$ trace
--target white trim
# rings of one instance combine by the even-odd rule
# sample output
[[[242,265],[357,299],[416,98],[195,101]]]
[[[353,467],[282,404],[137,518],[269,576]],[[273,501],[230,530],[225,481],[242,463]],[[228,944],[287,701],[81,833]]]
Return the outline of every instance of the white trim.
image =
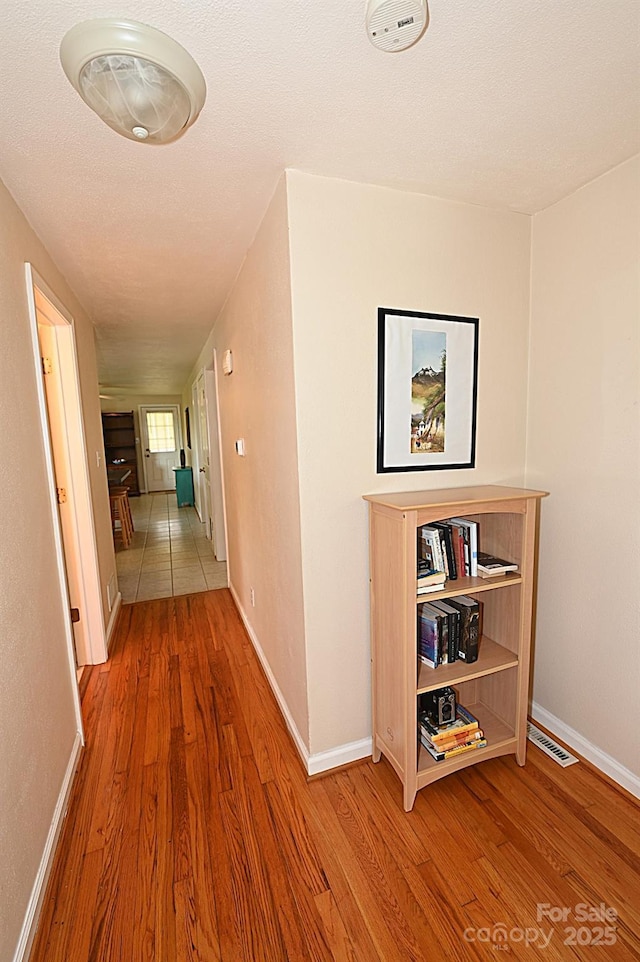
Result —
[[[12,962],[27,962],[35,935],[57,844],[67,810],[68,801],[82,747],[81,733],[77,732],[54,811],[41,860],[28,904],[19,939]]]
[[[48,438],[48,421],[47,404],[42,376],[41,358],[38,337],[34,283],[34,273],[30,264],[26,262],[25,266],[33,355],[34,359],[39,412],[44,443],[45,466],[48,483],[48,490],[53,527],[56,561],[60,592],[65,612],[64,622],[68,664],[72,683],[72,690],[76,727],[82,741],[84,740],[82,714],[78,683],[77,685],[75,645],[68,606],[68,591],[60,522],[56,498],[56,487],[51,448]]]
[[[592,764],[636,797],[640,798],[640,777],[624,766],[614,758],[603,751],[579,733],[552,714],[536,702],[532,702],[531,709],[532,718],[550,730],[556,736]]]
[[[72,631],[75,653],[82,664],[100,664],[106,660],[107,650],[96,532],[82,406],[79,369],[73,318],[30,263],[26,261],[25,270],[39,398],[44,404],[44,415],[41,408],[42,431],[45,444],[45,452],[55,479],[55,469],[51,447],[47,398],[42,375],[40,341],[38,329],[39,314],[49,322],[58,354],[58,380],[64,412],[65,455],[68,460],[67,483],[70,489],[70,504],[73,521],[72,552],[77,562],[79,582],[76,587],[77,599],[74,603],[80,608],[83,626],[80,637]],[[59,523],[58,507],[53,497],[54,522]],[[68,595],[66,587],[62,597],[68,608]],[[62,553],[66,586],[67,571]],[[61,532],[61,542],[64,546],[64,536]]]
[[[122,596],[120,591],[118,591],[114,602],[106,632],[106,639],[107,651],[109,650],[112,634],[114,630],[122,601]]]
[[[329,750],[312,755],[309,752],[299,732],[256,635],[247,618],[234,587],[230,583],[229,588],[248,635],[253,645],[295,744],[308,775],[314,775],[349,763],[372,754],[372,739],[368,738],[345,744]]]
[[[372,737],[345,744],[332,749],[309,756],[307,766],[309,775],[314,775],[372,755]]]
[[[212,463],[212,502],[214,506],[214,544],[216,560],[227,561],[227,531],[226,508],[222,443],[222,433],[220,409],[219,382],[216,350],[214,349],[212,359],[212,367],[207,369],[205,375],[209,389],[215,417],[210,424],[210,455]],[[216,438],[213,445],[211,443],[212,437]]]

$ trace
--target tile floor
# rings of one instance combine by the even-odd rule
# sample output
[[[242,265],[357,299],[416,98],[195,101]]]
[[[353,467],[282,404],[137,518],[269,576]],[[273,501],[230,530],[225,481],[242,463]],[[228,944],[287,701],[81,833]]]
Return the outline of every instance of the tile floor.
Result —
[[[116,557],[119,587],[124,604],[227,587],[226,563],[215,561],[211,543],[205,536],[205,527],[199,520],[193,507],[177,507],[175,492],[142,495],[130,499],[135,532],[130,547],[126,549],[116,545]]]

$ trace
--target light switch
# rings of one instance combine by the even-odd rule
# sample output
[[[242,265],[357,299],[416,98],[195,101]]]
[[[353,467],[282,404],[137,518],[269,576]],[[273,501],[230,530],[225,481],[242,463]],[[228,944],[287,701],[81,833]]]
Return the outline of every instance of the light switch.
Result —
[[[245,455],[245,443],[243,438],[236,440],[235,444],[236,452],[239,456],[244,457]]]

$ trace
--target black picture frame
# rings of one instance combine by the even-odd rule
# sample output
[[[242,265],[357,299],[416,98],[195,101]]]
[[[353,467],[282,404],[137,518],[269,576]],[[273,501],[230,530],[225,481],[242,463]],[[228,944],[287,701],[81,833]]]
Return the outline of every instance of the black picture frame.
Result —
[[[378,372],[377,473],[475,468],[476,443],[479,318],[398,309],[378,308]]]

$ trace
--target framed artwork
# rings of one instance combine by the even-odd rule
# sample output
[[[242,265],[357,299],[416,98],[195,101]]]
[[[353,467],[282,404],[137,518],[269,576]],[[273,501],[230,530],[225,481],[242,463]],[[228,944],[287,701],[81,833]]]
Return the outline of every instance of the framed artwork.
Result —
[[[478,347],[479,319],[440,314],[378,308],[378,412],[377,473],[470,468],[475,467]]]

